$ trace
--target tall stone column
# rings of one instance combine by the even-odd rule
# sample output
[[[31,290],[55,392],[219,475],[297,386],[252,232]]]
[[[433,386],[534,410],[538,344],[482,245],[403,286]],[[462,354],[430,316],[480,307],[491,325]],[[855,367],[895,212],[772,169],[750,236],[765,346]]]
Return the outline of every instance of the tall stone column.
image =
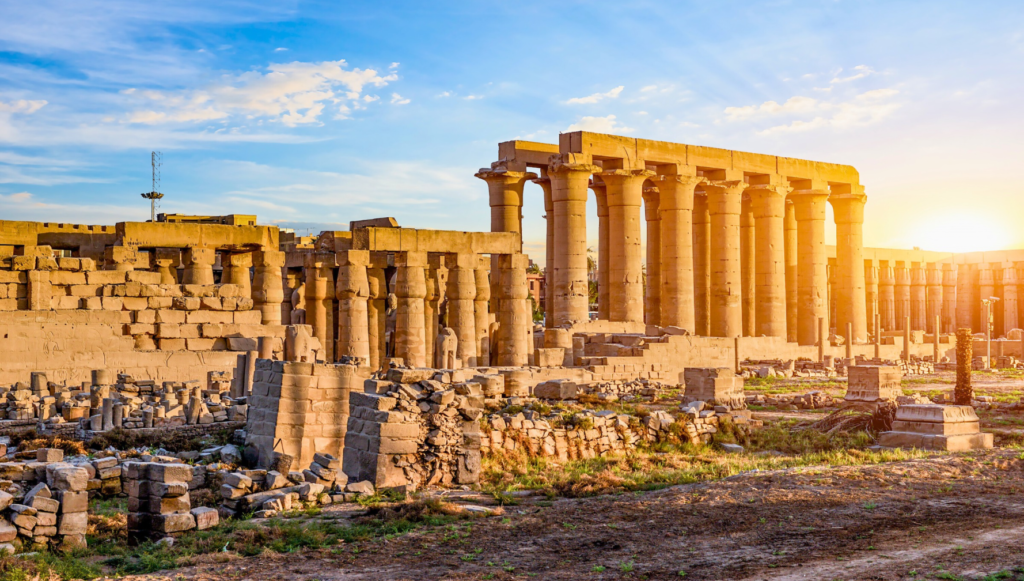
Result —
[[[555,240],[555,230],[554,207],[552,197],[551,181],[544,169],[541,177],[533,181],[543,189],[546,229],[545,263],[544,276],[544,296],[545,328],[551,328],[555,322],[552,316],[552,309],[554,301],[554,286],[553,281],[555,252],[554,248]]]
[[[441,282],[438,272],[444,266],[444,256],[436,254],[432,255],[428,254],[427,261],[427,267],[424,272],[425,276],[424,323],[425,357],[428,366],[434,366],[437,343],[437,337],[439,333],[439,311],[442,297]]]
[[[381,252],[371,252],[370,257],[370,263],[367,270],[368,288],[367,316],[368,328],[368,341],[370,345],[370,365],[372,370],[379,370],[386,356],[385,348],[386,334],[385,326],[386,322],[385,313],[388,290],[385,278],[384,268],[387,264],[387,253]]]
[[[487,182],[491,211],[491,232],[515,232],[522,233],[522,211],[523,189],[526,181],[536,179],[537,175],[531,172],[521,171],[508,167],[500,162],[494,162],[490,168],[482,168],[475,176]]]
[[[976,320],[978,324],[978,331],[984,332],[989,324],[986,320],[984,309],[980,304],[982,300],[995,296],[995,279],[992,264],[988,263],[983,263],[978,265],[978,293],[975,308],[978,312]],[[994,313],[996,307],[993,305],[992,312]]]
[[[475,324],[477,347],[477,366],[491,366],[491,350],[489,336],[489,327],[490,319],[488,306],[491,298],[491,283],[489,279],[489,272],[492,262],[490,258],[484,257],[479,257],[474,272],[475,277],[476,297],[474,303]],[[532,312],[530,322],[532,334]]]
[[[694,310],[693,220],[694,190],[697,185],[703,182],[704,178],[693,175],[659,175],[652,179],[659,187],[659,206],[662,248],[661,263],[661,325],[666,326],[676,326],[693,333],[695,329]]]
[[[263,325],[282,325],[282,312],[281,305],[285,299],[282,270],[285,264],[285,253],[278,250],[260,250],[252,254],[254,269],[252,298],[254,303],[254,308],[261,312],[261,320]]]
[[[643,170],[612,169],[601,172],[601,178],[606,186],[609,220],[609,315],[610,321],[642,322],[644,306],[643,271],[643,259],[641,249],[640,211],[644,181],[655,174],[651,171]]]
[[[337,342],[336,359],[347,356],[360,359],[362,367],[370,364],[370,352],[368,311],[369,287],[367,273],[369,262],[369,252],[364,250],[349,250],[336,253],[338,268],[335,290],[338,301]]]
[[[464,367],[476,367],[477,348],[476,321],[476,267],[480,257],[475,254],[460,254],[445,254],[444,263],[449,269],[449,281],[447,281],[447,316],[449,316],[449,325],[459,339],[459,345],[455,355],[461,360]]]
[[[748,184],[738,180],[725,181],[714,181],[705,187],[707,192],[711,234],[710,238],[711,254],[710,265],[711,289],[710,335],[718,337],[738,337],[742,332],[741,288],[739,234],[742,193]]]
[[[520,254],[498,255],[498,275],[499,281],[497,297],[498,301],[498,320],[499,348],[497,365],[502,366],[523,366],[527,364],[529,352],[529,335],[532,331],[532,319],[527,299],[529,294],[526,273],[529,261],[527,256]]]
[[[587,275],[586,205],[590,175],[601,169],[589,163],[576,162],[577,158],[590,162],[585,157],[572,154],[553,156],[548,172],[552,182],[552,196],[555,214],[555,275],[554,312],[555,326],[589,321],[589,293]]]
[[[215,250],[211,248],[189,247],[184,254],[183,259],[185,267],[182,279],[182,284],[199,285],[214,285],[213,266],[216,260],[216,254]]]
[[[247,252],[245,253],[232,253],[222,255],[222,283],[235,285],[240,287],[242,297],[251,297],[251,282],[250,275],[252,264],[252,254]]]
[[[927,323],[927,309],[926,292],[927,282],[925,270],[922,263],[913,263],[910,270],[911,280],[911,285],[910,289],[911,295],[910,313],[911,319],[911,330],[925,330]]]
[[[798,302],[798,344],[803,345],[814,345],[817,341],[817,322],[819,318],[824,320],[824,328],[828,330],[828,297],[827,258],[824,241],[825,204],[830,194],[826,188],[794,190],[789,196],[794,202],[797,226],[798,264],[797,272]]]
[[[399,252],[394,254],[397,271],[395,290],[397,305],[395,328],[395,356],[404,360],[405,364],[411,367],[427,367],[425,341],[425,324],[424,301],[426,294],[426,281],[425,270],[427,266],[427,254],[423,252]]]
[[[927,265],[925,274],[927,286],[926,289],[926,311],[928,332],[941,334],[942,328],[935,328],[937,319],[941,322],[943,307],[943,274],[939,264],[932,262]]]
[[[878,329],[876,326],[877,317],[879,306],[879,279],[878,268],[874,265],[872,260],[865,260],[865,295],[866,301],[867,319],[869,327],[868,331],[874,337],[878,338]]]
[[[785,206],[784,228],[785,248],[786,311],[787,319],[787,342],[798,342],[798,234],[795,206],[792,200],[787,199]]]
[[[863,239],[863,212],[867,197],[863,191],[863,186],[854,184],[847,186],[837,186],[835,194],[830,197],[835,217],[837,241],[836,281],[837,327],[845,333],[848,326],[852,325],[853,338],[847,338],[854,343],[864,343],[867,339],[867,311],[865,305]]]
[[[648,187],[643,190],[644,207],[647,229],[646,260],[646,276],[644,310],[644,319],[647,325],[662,326],[662,236],[660,214],[660,190],[656,187]]]
[[[695,323],[695,334],[702,336],[710,336],[711,299],[710,284],[710,237],[711,228],[707,193],[703,185],[699,191],[695,189],[694,208],[692,217],[693,229]]]
[[[942,333],[955,333],[957,326],[957,313],[958,309],[957,290],[957,269],[955,264],[949,263],[944,263],[942,270],[942,290],[943,294],[942,311]]]
[[[904,330],[905,324],[911,317],[911,277],[909,268],[907,268],[904,262],[897,261],[894,269],[895,277],[895,308],[896,324],[899,330]]]
[[[879,303],[880,325],[882,330],[890,331],[896,329],[897,323],[895,305],[896,305],[895,284],[895,271],[887,262],[883,262],[879,268]]]
[[[979,303],[977,295],[977,270],[974,265],[966,263],[957,264],[957,302],[956,329],[968,328],[976,332],[979,328],[975,316],[976,310],[975,306]]]
[[[1003,298],[1002,296],[1003,318],[1003,326],[1001,334],[1003,337],[1012,329],[1017,328],[1018,316],[1018,276],[1016,268],[1012,265],[1007,263],[1002,270]]]
[[[603,320],[610,320],[610,296],[609,272],[610,257],[609,234],[609,215],[607,199],[607,187],[599,179],[595,179],[589,187],[595,192],[597,206],[598,228],[599,236],[597,270],[598,298],[598,319]]]
[[[756,285],[755,292],[755,328],[752,336],[767,336],[787,339],[787,312],[784,220],[787,194],[791,188],[775,185],[755,185],[747,188],[745,194],[750,198],[754,223],[755,241],[753,247]]]
[[[755,233],[755,224],[751,200],[748,193],[744,193],[742,197],[739,228],[740,236],[740,264],[741,288],[742,336],[756,336],[756,313],[755,248],[756,244]]]
[[[446,254],[445,262],[450,271],[447,286],[447,299],[448,326],[454,330],[458,339],[457,356],[465,367],[476,367],[477,354],[477,342],[475,304],[477,293],[475,271],[480,256],[474,254]]]
[[[317,252],[305,255],[304,260],[305,278],[305,297],[306,323],[312,327],[313,335],[319,339],[325,355],[325,362],[335,362],[334,353],[333,304],[333,271],[336,260],[334,253]]]

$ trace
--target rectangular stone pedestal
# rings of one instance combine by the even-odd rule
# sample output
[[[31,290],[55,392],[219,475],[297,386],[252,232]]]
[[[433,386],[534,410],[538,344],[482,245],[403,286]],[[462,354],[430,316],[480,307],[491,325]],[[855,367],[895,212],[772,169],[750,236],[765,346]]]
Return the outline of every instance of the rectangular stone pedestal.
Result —
[[[891,431],[880,433],[879,438],[879,445],[887,447],[897,447],[952,451],[960,451],[993,448],[993,434],[981,433],[978,417],[971,406],[905,405],[899,407]]]
[[[864,365],[848,367],[848,388],[844,400],[848,402],[867,402],[872,403],[895,400],[898,396],[902,394],[901,385],[902,374],[898,366],[885,366]]]
[[[712,405],[721,405],[736,409],[745,409],[745,398],[743,388],[743,378],[738,376],[729,368],[688,368],[684,370],[685,392],[685,401],[704,401]]]

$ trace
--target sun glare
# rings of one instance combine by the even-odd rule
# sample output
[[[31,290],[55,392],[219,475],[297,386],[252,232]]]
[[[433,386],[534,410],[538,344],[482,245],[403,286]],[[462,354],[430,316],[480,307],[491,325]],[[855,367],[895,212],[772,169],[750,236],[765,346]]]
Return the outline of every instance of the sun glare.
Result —
[[[1003,223],[981,215],[963,214],[961,215],[942,215],[922,219],[911,236],[917,246],[924,250],[956,253],[1000,250],[1010,248],[1014,241]]]

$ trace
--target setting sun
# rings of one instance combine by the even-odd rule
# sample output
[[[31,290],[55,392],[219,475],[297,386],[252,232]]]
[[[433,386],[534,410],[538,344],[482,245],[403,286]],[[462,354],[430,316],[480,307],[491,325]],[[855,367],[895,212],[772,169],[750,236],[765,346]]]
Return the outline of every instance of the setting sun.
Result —
[[[957,253],[1000,250],[1010,248],[1015,241],[1001,219],[974,213],[921,216],[919,220],[907,237],[915,241],[915,245],[925,250]]]

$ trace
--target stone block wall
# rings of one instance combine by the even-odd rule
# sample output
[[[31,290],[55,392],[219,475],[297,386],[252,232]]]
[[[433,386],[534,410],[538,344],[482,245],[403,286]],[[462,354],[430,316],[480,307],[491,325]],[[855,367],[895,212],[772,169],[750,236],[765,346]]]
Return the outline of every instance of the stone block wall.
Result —
[[[479,481],[481,440],[479,422],[487,390],[498,388],[500,376],[476,376],[470,381],[451,383],[451,374],[430,369],[391,369],[384,380],[367,380],[365,393],[353,393],[350,400],[351,407],[342,466],[350,481],[369,481],[377,488],[403,488],[409,490],[434,485],[471,484]]]
[[[315,452],[323,452],[341,458],[344,447],[349,415],[349,393],[362,390],[363,381],[369,374],[367,369],[348,364],[320,364],[276,361],[259,359],[256,363],[252,393],[249,398],[246,434],[246,444],[258,448],[260,466],[271,466],[275,452],[291,455],[300,466],[312,463]]]
[[[0,257],[0,382],[27,381],[30,371],[46,371],[55,380],[81,381],[91,368],[112,368],[144,378],[172,380],[205,375],[206,371],[234,369],[236,363],[229,352],[256,351],[259,338],[270,338],[273,352],[283,352],[284,325],[263,323],[262,311],[254,304],[251,287],[246,284],[213,284],[212,273],[199,284],[178,284],[169,272],[133,270],[130,264],[115,263],[116,270],[97,270],[96,262],[88,258],[53,258],[49,247],[34,247],[32,255]]]

